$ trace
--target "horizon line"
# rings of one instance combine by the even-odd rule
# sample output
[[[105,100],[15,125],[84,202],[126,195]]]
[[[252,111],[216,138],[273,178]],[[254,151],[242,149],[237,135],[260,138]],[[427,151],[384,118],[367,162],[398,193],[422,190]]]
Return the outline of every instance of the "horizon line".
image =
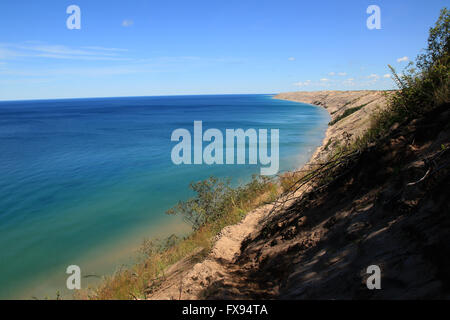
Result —
[[[119,96],[114,96],[80,97],[74,97],[52,98],[36,98],[14,99],[0,99],[0,103],[5,102],[11,102],[32,101],[44,101],[67,100],[71,100],[94,99],[104,99],[127,98],[134,98],[157,97],[171,97],[194,96],[208,96],[231,95],[275,95],[280,93],[278,92],[276,93],[223,93],[201,94],[169,94],[153,95]]]
[[[209,96],[232,95],[276,95],[281,93],[300,92],[308,92],[331,91],[389,91],[394,91],[397,89],[386,89],[382,90],[370,89],[346,90],[330,90],[298,90],[278,92],[268,93],[221,93],[189,94],[163,94],[149,95],[113,96],[102,96],[80,97],[73,97],[51,98],[36,98],[14,99],[0,99],[0,103],[7,102],[35,101],[44,101],[67,100],[72,100],[95,99],[104,99],[127,98],[134,98],[157,97],[171,97],[194,96]]]

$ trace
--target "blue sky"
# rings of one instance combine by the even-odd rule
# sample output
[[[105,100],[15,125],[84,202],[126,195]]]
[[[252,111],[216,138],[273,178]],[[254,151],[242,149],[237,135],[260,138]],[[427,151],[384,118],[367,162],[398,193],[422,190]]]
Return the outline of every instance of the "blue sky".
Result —
[[[382,0],[326,0],[304,1],[265,0],[151,1],[138,0],[116,1],[92,0],[48,1],[1,0],[0,5],[0,100],[125,96],[237,93],[271,93],[300,90],[325,90],[388,89],[394,87],[386,64],[401,69],[425,47],[429,27],[433,25],[446,1]],[[370,30],[366,27],[367,7],[374,4],[381,8],[381,30]],[[68,30],[66,8],[73,3],[81,8],[81,30]]]

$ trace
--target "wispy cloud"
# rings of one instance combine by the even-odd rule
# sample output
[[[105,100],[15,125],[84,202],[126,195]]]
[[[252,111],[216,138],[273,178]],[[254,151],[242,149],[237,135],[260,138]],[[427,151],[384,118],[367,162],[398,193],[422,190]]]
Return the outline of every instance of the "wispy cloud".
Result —
[[[406,62],[410,59],[406,56],[399,58],[397,60],[398,63],[405,62]]]
[[[383,79],[384,78],[388,79],[392,77],[391,76],[390,74],[387,74],[383,75]]]
[[[143,64],[129,63],[131,64],[113,65],[101,67],[74,67],[58,68],[54,67],[43,70],[39,68],[29,69],[31,68],[0,69],[0,75],[15,76],[28,78],[31,77],[41,77],[44,75],[48,77],[71,76],[96,77],[144,73],[159,72],[163,68],[155,64]]]
[[[311,80],[307,80],[303,82],[297,82],[292,85],[296,86],[301,87],[309,86],[311,84]]]
[[[128,50],[129,49],[117,48],[112,48],[97,46],[85,46],[87,47],[82,47],[83,49],[92,50],[100,51],[115,52],[127,52]]]
[[[14,50],[12,50],[0,44],[0,59],[3,60],[13,59],[18,57],[22,56],[22,54]]]
[[[33,51],[46,54],[50,54],[71,55],[73,56],[78,55],[94,55],[94,53],[89,51],[79,49],[71,48],[66,46],[60,45],[16,45],[15,47],[18,49],[29,51]]]
[[[98,47],[87,47],[75,48],[63,45],[51,45],[43,43],[34,43],[6,44],[0,44],[0,59],[13,59],[21,57],[34,58],[64,59],[79,60],[129,60],[120,56],[120,53],[128,51],[125,49]]]
[[[134,21],[132,20],[126,19],[122,21],[122,26],[125,27],[129,27],[133,25],[134,23]]]
[[[67,63],[67,67],[61,67],[60,64],[50,64],[33,63],[36,61],[31,59],[24,65],[20,66],[16,65],[9,67],[5,66],[0,68],[0,75],[8,76],[27,77],[41,77],[44,75],[49,77],[72,76],[90,76],[88,77],[108,76],[162,72],[171,72],[219,64],[241,63],[243,61],[229,58],[212,58],[189,56],[174,56],[172,57],[167,56],[141,59],[126,59],[126,61],[113,61],[106,64],[97,64],[94,66],[87,64],[79,63],[72,65]],[[40,56],[44,55],[51,56],[58,56],[58,59],[65,58],[70,58],[70,56],[53,54],[42,54]],[[99,60],[95,57],[85,56],[81,56],[76,59],[86,60],[91,59]],[[106,56],[105,60],[114,58]]]
[[[296,60],[295,57],[289,57],[288,60],[291,61],[295,61]]]
[[[349,78],[347,79],[342,82],[343,85],[348,86],[354,86],[355,84],[354,80],[356,79],[353,78]]]
[[[337,72],[339,73],[334,72],[331,72],[327,74],[332,77],[337,75],[338,76],[347,76],[347,73],[345,72]]]

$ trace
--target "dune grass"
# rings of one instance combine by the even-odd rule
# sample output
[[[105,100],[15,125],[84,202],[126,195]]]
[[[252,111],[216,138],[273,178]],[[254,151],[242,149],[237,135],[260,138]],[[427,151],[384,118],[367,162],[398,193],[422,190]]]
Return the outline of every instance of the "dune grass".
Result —
[[[370,127],[363,136],[356,139],[351,148],[364,149],[368,144],[375,143],[381,138],[387,135],[395,124],[402,125],[427,113],[438,107],[449,105],[450,101],[450,68],[449,64],[450,58],[450,35],[449,31],[450,21],[450,14],[448,8],[443,8],[437,21],[434,27],[430,28],[427,48],[425,48],[424,53],[417,57],[415,62],[411,62],[399,75],[393,67],[389,65],[395,82],[399,89],[394,93],[387,96],[388,101],[387,107],[372,116]]]
[[[315,184],[317,189],[328,184],[335,178],[335,171],[340,170],[336,164],[340,162],[344,163],[357,152],[361,152],[370,145],[378,143],[380,139],[388,135],[395,124],[402,125],[438,107],[448,106],[450,102],[449,81],[449,37],[450,15],[448,10],[445,8],[441,10],[440,16],[434,27],[430,28],[429,34],[428,45],[424,53],[418,56],[415,62],[410,63],[400,76],[390,65],[394,80],[398,87],[397,91],[385,91],[387,102],[386,107],[371,116],[371,123],[369,129],[361,136],[351,140],[346,132],[340,141],[334,141],[332,150],[328,150],[331,144],[331,139],[325,147],[329,152],[327,158],[323,160],[324,165],[320,168],[321,174],[314,173],[319,169],[313,168],[304,171],[285,174],[280,177],[280,183],[284,193],[288,192],[312,177],[316,175]],[[361,109],[367,104],[348,109],[328,125],[332,125]],[[336,166],[336,170],[328,170],[328,167]]]

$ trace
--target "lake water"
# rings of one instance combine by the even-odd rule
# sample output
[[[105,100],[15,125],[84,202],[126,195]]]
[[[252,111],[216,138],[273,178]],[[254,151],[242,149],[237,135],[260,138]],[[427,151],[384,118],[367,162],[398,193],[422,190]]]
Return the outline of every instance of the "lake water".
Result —
[[[194,120],[203,121],[203,129],[218,128],[225,134],[225,129],[280,129],[280,171],[294,169],[306,162],[323,139],[330,116],[324,109],[309,105],[273,99],[271,95],[206,95],[200,96],[139,97],[0,102],[0,298],[55,298],[58,290],[67,298],[72,294],[65,289],[67,265],[80,265],[83,275],[103,275],[111,273],[123,264],[131,263],[136,249],[144,237],[164,237],[173,233],[184,234],[190,230],[179,218],[166,216],[164,212],[177,202],[191,196],[188,186],[191,181],[203,180],[211,176],[232,177],[235,184],[244,182],[260,170],[259,165],[174,165],[171,160],[171,150],[176,143],[170,140],[172,132],[179,127],[193,131]]]

